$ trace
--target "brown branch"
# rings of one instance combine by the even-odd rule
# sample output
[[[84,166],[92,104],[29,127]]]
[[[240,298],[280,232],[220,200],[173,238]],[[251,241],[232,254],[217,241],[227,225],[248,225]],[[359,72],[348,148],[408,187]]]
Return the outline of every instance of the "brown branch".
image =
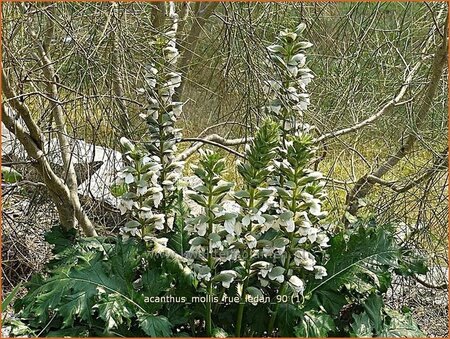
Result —
[[[374,122],[379,118],[384,115],[389,114],[394,108],[400,104],[400,101],[403,97],[413,78],[413,77],[419,68],[422,62],[420,61],[416,63],[416,64],[409,73],[409,74],[404,83],[401,87],[398,93],[394,99],[390,100],[377,112],[368,118],[350,127],[342,129],[327,133],[315,139],[314,142],[317,143],[326,141],[330,139],[354,132]]]
[[[5,104],[3,102],[2,107],[2,121],[5,125],[7,129],[13,133],[24,147],[30,157],[36,161],[32,164],[40,174],[47,188],[52,199],[56,206],[62,226],[67,230],[74,228],[76,223],[75,220],[74,207],[66,202],[70,200],[70,194],[69,190],[61,178],[57,176],[51,167],[40,145],[44,143],[40,139],[37,143],[25,129],[25,127],[12,117],[8,112]]]
[[[66,173],[66,182],[70,195],[69,201],[73,206],[76,218],[81,227],[87,236],[95,236],[96,232],[92,223],[83,210],[81,206],[78,194],[78,188],[76,172],[72,160],[72,154],[66,130],[63,108],[60,104],[53,103],[59,101],[58,87],[55,82],[57,82],[57,77],[53,62],[50,55],[49,48],[42,43],[34,30],[30,29],[30,34],[34,41],[41,63],[44,76],[48,82],[46,86],[47,94],[51,99],[52,111],[52,115],[55,122],[57,137],[60,147],[61,155]],[[54,7],[49,9],[47,25],[45,31],[44,42],[52,40],[54,29],[53,13]]]
[[[198,43],[201,32],[205,24],[219,4],[219,2],[204,3],[196,2],[194,6],[194,14],[191,28],[187,36],[179,46],[180,58],[178,65],[180,72],[187,78],[191,62],[194,55],[194,52]],[[181,100],[185,82],[182,82],[176,90],[174,99],[177,101]]]
[[[156,2],[152,10],[152,24],[155,29],[159,31],[160,27],[161,28],[165,21],[166,11],[166,7],[165,2]]]
[[[7,77],[4,69],[2,69],[2,90],[5,98],[8,100],[8,104],[18,113],[23,120],[29,132],[31,139],[41,147],[44,139],[41,131],[31,116],[31,112],[26,104],[22,103],[18,100],[19,96],[15,93],[11,86]]]
[[[436,158],[431,167],[426,170],[423,174],[412,180],[407,184],[403,186],[399,186],[396,182],[386,181],[380,178],[373,175],[367,175],[367,181],[372,184],[379,184],[388,187],[394,191],[398,193],[403,193],[407,191],[416,186],[425,180],[429,178],[438,171],[444,170],[448,168],[448,149],[446,149]]]
[[[382,116],[383,116],[389,113],[396,107],[412,101],[412,98],[404,101],[401,101],[406,91],[410,85],[413,78],[415,74],[421,66],[424,60],[422,59],[417,62],[411,70],[408,76],[405,80],[399,91],[394,99],[390,100],[377,112],[368,118],[363,121],[356,124],[350,127],[345,128],[327,133],[315,139],[315,142],[321,142],[350,133],[354,132],[372,123]],[[431,45],[433,41],[433,35],[431,31],[428,37],[422,50],[422,54],[426,54]],[[444,10],[441,10],[437,17],[439,17],[444,14]],[[446,34],[444,40],[446,40],[447,36]]]
[[[179,141],[182,142],[196,142],[202,144],[209,144],[223,149],[230,153],[242,158],[246,159],[245,155],[244,155],[225,145],[227,143],[231,141],[229,140],[223,139],[222,137],[216,136],[219,142],[215,141],[210,138],[184,138]],[[186,153],[184,152],[180,155],[179,160],[183,160],[187,158]],[[198,149],[192,150],[195,146],[188,149],[193,152],[189,154],[191,154],[197,150]],[[202,146],[198,147],[199,148]]]
[[[183,142],[195,142],[192,146],[181,153],[177,156],[176,161],[182,161],[187,159],[207,143],[225,149],[231,153],[243,158],[245,158],[245,156],[226,146],[235,146],[245,144],[253,139],[251,138],[244,138],[230,139],[226,139],[216,134],[212,134],[203,138],[185,138],[180,141]]]
[[[420,278],[416,275],[414,275],[413,278],[419,283],[425,287],[433,289],[440,289],[444,290],[447,289],[448,285],[447,283],[443,283],[439,285],[436,285],[429,283],[426,281]]]
[[[126,102],[121,98],[125,97],[125,94],[123,86],[123,80],[121,76],[122,73],[120,67],[121,64],[119,55],[119,51],[121,51],[120,46],[116,32],[119,24],[118,15],[119,6],[117,2],[113,2],[111,6],[112,16],[113,20],[111,20],[110,25],[110,33],[112,44],[112,49],[111,53],[112,61],[112,76],[113,84],[112,82],[113,91],[115,95],[115,100],[121,112],[118,116],[122,135],[128,138],[132,137],[131,136],[130,129],[131,123]]]

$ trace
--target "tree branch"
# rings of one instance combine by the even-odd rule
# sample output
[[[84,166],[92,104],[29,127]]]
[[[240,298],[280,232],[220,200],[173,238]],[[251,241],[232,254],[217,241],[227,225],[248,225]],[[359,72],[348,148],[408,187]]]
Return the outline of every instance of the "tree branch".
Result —
[[[212,134],[203,138],[184,138],[179,142],[195,142],[191,147],[187,149],[177,156],[176,160],[181,161],[185,160],[197,151],[205,144],[210,144],[221,148],[226,150],[231,153],[240,157],[245,158],[244,155],[226,146],[235,146],[245,144],[253,139],[250,138],[226,139],[216,134]]]

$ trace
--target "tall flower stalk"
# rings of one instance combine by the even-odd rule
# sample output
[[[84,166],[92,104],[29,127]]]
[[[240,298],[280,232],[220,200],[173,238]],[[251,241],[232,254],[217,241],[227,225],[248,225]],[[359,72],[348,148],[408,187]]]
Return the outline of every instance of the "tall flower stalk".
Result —
[[[176,184],[182,174],[183,162],[175,162],[176,144],[181,138],[180,130],[175,128],[175,124],[182,111],[182,103],[172,100],[175,90],[181,84],[181,75],[174,70],[179,55],[175,40],[178,24],[178,17],[174,10],[174,4],[170,2],[169,25],[165,31],[157,35],[151,43],[154,49],[155,60],[145,67],[145,87],[140,91],[146,95],[148,105],[146,111],[139,116],[146,121],[148,129],[147,139],[143,144],[135,145],[127,138],[122,138],[121,142],[128,164],[119,174],[115,188],[116,194],[119,198],[119,207],[122,213],[130,211],[131,219],[122,229],[123,234],[142,237],[153,235],[156,231],[166,233],[172,230],[174,221],[174,204],[177,196],[176,189]]]
[[[282,259],[282,270],[285,276],[278,290],[280,296],[290,293],[301,294],[304,289],[305,282],[310,272],[315,272],[314,278],[320,279],[327,274],[325,268],[317,264],[313,253],[327,246],[328,237],[325,230],[321,229],[320,220],[327,215],[321,211],[321,202],[324,196],[322,192],[323,185],[321,173],[312,171],[307,168],[315,151],[311,138],[308,133],[310,126],[302,123],[301,119],[310,102],[306,87],[314,77],[306,66],[305,50],[311,47],[311,43],[302,40],[302,34],[306,26],[301,23],[295,30],[283,30],[278,37],[278,43],[268,47],[269,58],[272,62],[278,78],[267,81],[266,93],[271,101],[266,108],[268,114],[275,117],[281,121],[281,143],[278,156],[275,161],[276,169],[273,183],[277,188],[277,192],[279,204],[279,214],[281,237],[286,244],[286,249]],[[272,333],[280,304],[277,304],[272,314],[267,333]]]

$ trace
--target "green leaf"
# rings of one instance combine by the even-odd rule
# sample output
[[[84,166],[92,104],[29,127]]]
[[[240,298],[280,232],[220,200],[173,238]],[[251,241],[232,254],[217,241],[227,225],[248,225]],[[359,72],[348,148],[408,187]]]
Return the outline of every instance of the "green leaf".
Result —
[[[363,306],[368,316],[371,321],[376,332],[377,334],[381,331],[383,320],[382,310],[383,310],[384,303],[381,297],[377,295],[373,294],[371,294],[367,300],[365,302]]]
[[[131,220],[127,222],[124,226],[127,228],[137,228],[141,226],[141,225],[138,221],[134,220]]]
[[[2,302],[1,307],[1,311],[2,313],[6,311],[7,308],[11,302],[14,297],[15,297],[22,286],[22,283],[19,283],[7,296]]]
[[[187,231],[186,231],[180,227],[178,228],[177,228],[176,232],[172,234],[168,242],[168,246],[172,249],[177,253],[181,255],[185,255],[184,254],[189,248],[189,240]]]
[[[21,180],[22,179],[22,175],[14,169],[10,167],[4,166],[2,166],[1,169],[2,181],[3,181],[10,184],[15,183]]]
[[[139,326],[145,333],[151,337],[170,337],[172,333],[171,329],[172,325],[171,324],[166,317],[162,316],[155,316],[150,314],[144,313],[138,313]]]
[[[224,193],[229,192],[229,191],[232,187],[235,184],[231,182],[228,182],[214,188],[212,193],[214,197]]]
[[[205,207],[207,206],[207,202],[204,196],[198,194],[192,193],[190,195],[189,193],[189,198],[196,202],[198,204],[203,207]]]
[[[74,228],[69,230],[63,230],[62,225],[57,225],[52,227],[50,231],[46,232],[44,236],[45,240],[50,244],[54,245],[52,252],[55,254],[59,253],[73,246],[75,241],[76,235],[76,231]]]
[[[419,337],[426,337],[425,333],[421,331],[417,325],[412,318],[411,314],[407,313],[406,314],[402,314],[396,311],[388,309],[385,309],[386,314],[389,316],[390,320],[389,324],[385,324],[379,336],[382,337]]]
[[[294,327],[299,315],[299,312],[296,306],[288,303],[281,303],[278,310],[276,319],[281,336],[286,337],[292,337],[294,333]]]
[[[315,311],[308,311],[303,314],[299,323],[295,328],[295,335],[298,337],[327,337],[329,332],[335,329],[333,319],[329,315]]]
[[[228,333],[223,329],[221,328],[214,328],[212,331],[212,337],[215,338],[225,338],[229,337]]]
[[[385,229],[381,227],[369,228],[362,226],[348,234],[342,232],[333,237],[330,242],[330,247],[327,252],[329,259],[325,266],[329,275],[322,281],[314,281],[308,288],[305,295],[312,294],[318,296],[317,301],[325,293],[339,293],[344,286],[350,287],[365,284],[369,281],[373,281],[375,275],[380,279],[386,279],[385,273],[388,272],[388,267],[397,267],[401,253],[399,249],[396,245],[391,234]],[[333,310],[327,309],[328,313]]]
[[[110,191],[113,196],[117,198],[118,197],[120,197],[125,194],[128,190],[128,185],[124,183],[122,184],[114,184],[110,186]]]
[[[47,337],[65,338],[66,337],[89,337],[89,331],[87,327],[83,326],[75,326],[70,328],[69,328],[50,331],[46,336]]]
[[[360,314],[354,314],[352,315],[354,320],[354,322],[350,325],[352,329],[351,333],[353,338],[354,337],[360,337],[362,338],[373,337],[373,331],[372,329],[373,327],[370,319],[366,312],[364,312]]]
[[[112,293],[108,295],[101,301],[96,305],[98,307],[99,313],[100,318],[104,320],[106,324],[105,331],[117,328],[122,324],[123,324],[125,319],[127,319],[129,324],[131,323],[130,319],[134,315],[130,307],[127,306],[127,302],[120,295]]]
[[[283,46],[279,45],[272,45],[267,47],[267,50],[272,53],[286,53],[286,52]]]

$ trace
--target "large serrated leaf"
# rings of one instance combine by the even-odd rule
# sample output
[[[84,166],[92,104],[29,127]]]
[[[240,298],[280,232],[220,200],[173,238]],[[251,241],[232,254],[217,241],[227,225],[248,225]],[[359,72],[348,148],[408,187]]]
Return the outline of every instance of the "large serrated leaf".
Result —
[[[329,332],[335,329],[333,320],[330,316],[324,313],[320,313],[316,311],[306,311],[301,317],[299,324],[295,328],[295,335],[298,337],[327,337]]]
[[[367,282],[369,278],[373,281],[373,276],[378,276],[383,279],[387,279],[383,275],[387,271],[382,267],[394,267],[398,266],[398,261],[401,256],[401,252],[395,244],[393,239],[389,232],[382,228],[370,228],[360,227],[349,236],[348,242],[346,239],[346,234],[342,232],[332,238],[328,252],[330,258],[325,265],[328,275],[323,281],[316,281],[307,288],[306,295],[311,295],[316,298],[321,299],[321,295],[325,293],[338,293],[345,286],[349,287],[359,285],[363,282]],[[368,276],[367,271],[370,271],[372,276]],[[327,311],[332,312],[333,311],[327,308]]]
[[[138,313],[139,326],[145,333],[151,337],[171,337],[171,329],[172,325],[171,324],[166,317],[162,316],[157,316],[146,313]]]

